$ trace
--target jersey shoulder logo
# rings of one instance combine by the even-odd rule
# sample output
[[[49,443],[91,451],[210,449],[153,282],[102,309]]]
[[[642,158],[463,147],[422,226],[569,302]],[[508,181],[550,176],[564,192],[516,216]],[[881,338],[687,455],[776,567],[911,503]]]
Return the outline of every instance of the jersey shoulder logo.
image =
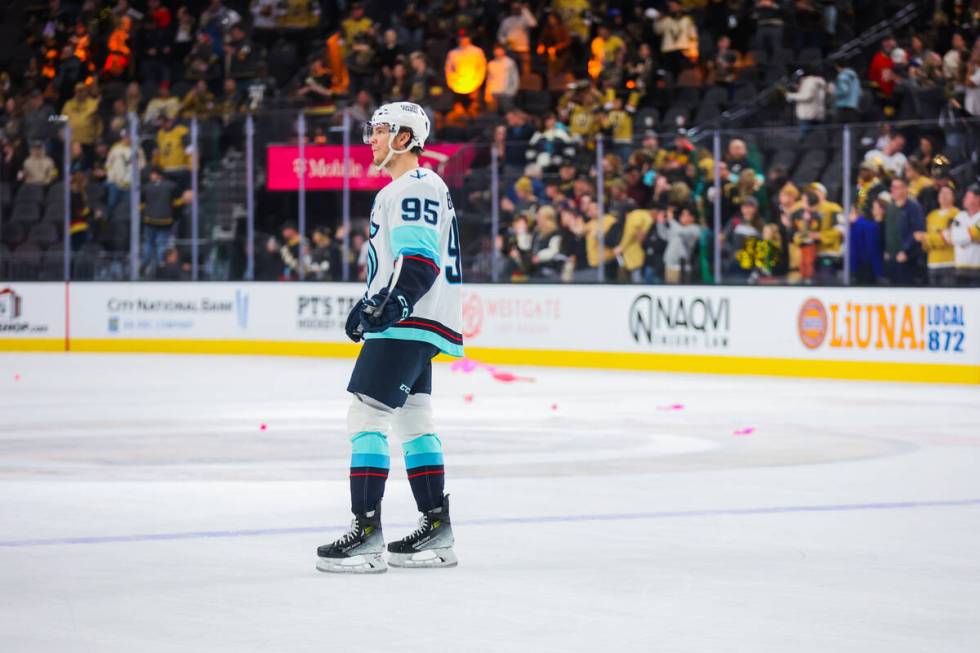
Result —
[[[418,179],[422,179],[426,176],[422,171],[421,169],[416,169],[414,172],[410,173],[410,176]]]

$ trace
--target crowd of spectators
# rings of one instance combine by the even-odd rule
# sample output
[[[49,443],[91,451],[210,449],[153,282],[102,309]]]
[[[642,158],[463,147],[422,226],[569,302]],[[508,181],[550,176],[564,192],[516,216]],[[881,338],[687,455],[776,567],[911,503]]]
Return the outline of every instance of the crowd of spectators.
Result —
[[[381,102],[402,98],[422,104],[434,122],[434,139],[477,142],[472,179],[458,204],[469,230],[472,277],[566,281],[595,279],[600,266],[609,282],[712,282],[714,245],[721,242],[724,282],[836,282],[847,255],[854,278],[866,283],[945,283],[975,274],[980,243],[973,186],[977,139],[971,118],[980,116],[980,19],[967,3],[922,2],[916,22],[886,36],[873,51],[850,48],[848,58],[827,56],[906,3],[851,0],[708,0],[479,2],[472,0],[395,2],[92,0],[51,0],[43,5],[0,9],[8,34],[20,30],[0,75],[2,247],[29,252],[69,238],[75,252],[125,249],[133,167],[141,174],[142,269],[153,276],[185,277],[188,253],[174,245],[187,216],[191,170],[243,149],[243,116],[290,108],[313,115],[313,139],[338,122],[341,109],[363,122]],[[365,234],[357,225],[344,252],[339,225],[314,218],[309,235],[288,224],[272,225],[256,244],[257,276],[268,278],[338,278],[344,266],[357,279]],[[864,162],[851,190],[853,215],[844,215],[838,126],[843,123],[869,123],[855,134],[855,163]],[[71,199],[70,234],[55,233],[57,212],[30,203],[63,195],[64,123],[71,125],[69,194]],[[725,110],[753,105],[763,88],[774,88],[781,100],[762,105],[739,122],[729,121]],[[491,159],[499,162],[503,197],[488,198],[485,181]],[[196,118],[214,151],[191,151],[188,124]],[[723,160],[714,161],[706,128],[726,128]],[[135,149],[126,133],[131,115],[139,116],[141,141]],[[486,230],[493,207],[502,217],[497,234]],[[720,209],[721,231],[713,233],[716,206]],[[814,147],[786,147],[786,139]]]
[[[849,214],[820,181],[794,182],[779,164],[765,168],[757,147],[741,138],[729,139],[719,163],[720,193],[716,192],[713,157],[707,148],[693,144],[682,129],[667,144],[651,132],[625,161],[615,152],[602,159],[604,216],[599,216],[597,177],[579,173],[570,158],[560,161],[556,175],[545,175],[537,162],[529,164],[498,201],[504,228],[496,238],[497,256],[483,259],[483,265],[496,265],[495,276],[500,279],[546,281],[595,281],[601,265],[607,281],[661,283],[713,283],[716,204],[722,228],[718,236],[722,279],[727,283],[840,283],[848,256],[851,282],[861,284],[933,285],[976,284],[980,278],[980,187],[974,181],[953,175],[949,158],[937,153],[933,138],[924,135],[906,156],[907,140],[902,132],[885,127],[861,148]],[[828,137],[824,133],[813,133],[811,142]]]

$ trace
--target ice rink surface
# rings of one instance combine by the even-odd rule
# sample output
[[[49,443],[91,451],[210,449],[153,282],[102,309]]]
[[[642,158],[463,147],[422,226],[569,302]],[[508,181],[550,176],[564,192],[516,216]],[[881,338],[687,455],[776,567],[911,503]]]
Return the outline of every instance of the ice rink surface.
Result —
[[[980,398],[977,387],[936,386],[520,368],[507,370],[535,381],[499,382],[480,369],[467,374],[437,365],[434,402],[446,457],[460,567],[441,570],[393,570],[378,576],[338,576],[314,571],[315,547],[338,536],[348,526],[346,382],[352,362],[314,359],[167,356],[2,354],[0,372],[0,652],[370,651],[972,652],[980,650]],[[386,537],[394,540],[412,530],[417,516],[395,442],[384,510]]]

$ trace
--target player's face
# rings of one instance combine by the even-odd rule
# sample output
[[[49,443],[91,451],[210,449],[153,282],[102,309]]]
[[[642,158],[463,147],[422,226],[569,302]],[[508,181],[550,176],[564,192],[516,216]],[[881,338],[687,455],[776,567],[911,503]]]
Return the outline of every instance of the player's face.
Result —
[[[387,155],[389,150],[388,139],[390,129],[388,125],[369,125],[365,127],[365,137],[368,145],[370,145],[373,157],[373,164],[378,167]]]

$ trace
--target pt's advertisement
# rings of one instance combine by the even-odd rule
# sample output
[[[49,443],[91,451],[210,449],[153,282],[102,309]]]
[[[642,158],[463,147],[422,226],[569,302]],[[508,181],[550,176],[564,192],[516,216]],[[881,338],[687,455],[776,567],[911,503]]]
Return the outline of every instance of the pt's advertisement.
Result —
[[[314,334],[330,337],[345,336],[346,319],[360,297],[357,293],[353,285],[332,284],[323,288],[302,286],[293,288],[298,291],[295,297],[295,329],[301,333]],[[356,289],[362,289],[358,285]]]

